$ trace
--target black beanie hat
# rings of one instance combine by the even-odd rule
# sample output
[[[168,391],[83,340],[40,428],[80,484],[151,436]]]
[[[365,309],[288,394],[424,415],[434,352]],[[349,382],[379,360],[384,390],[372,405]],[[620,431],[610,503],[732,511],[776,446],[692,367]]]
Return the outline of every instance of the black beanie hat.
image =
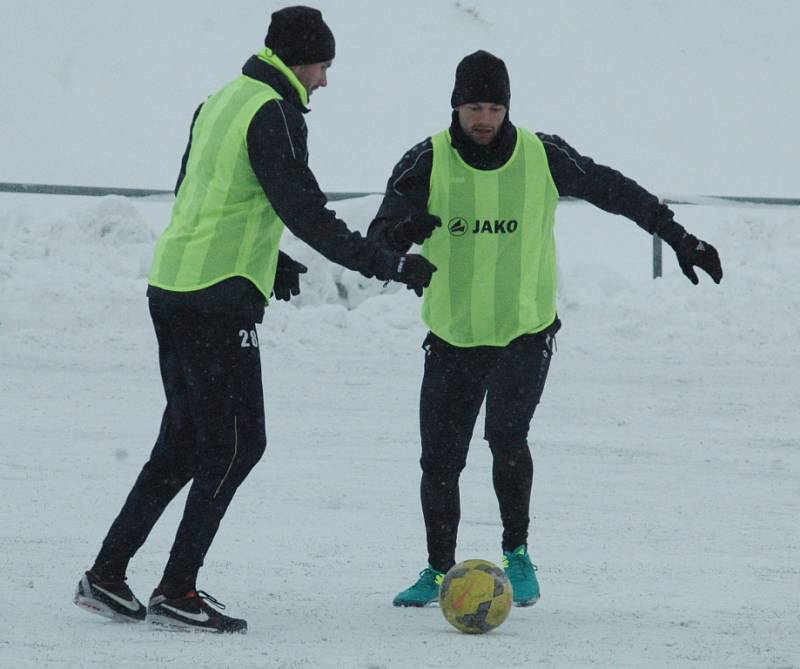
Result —
[[[335,39],[330,29],[325,23],[319,10],[303,6],[293,6],[284,8],[273,13],[264,44],[269,48],[288,66],[318,63],[332,60],[335,55]]]
[[[510,84],[508,72],[504,61],[485,51],[479,50],[462,59],[457,67],[454,87],[451,98],[451,107],[455,108],[463,104],[474,102],[489,102],[503,105],[508,107],[510,102]]]

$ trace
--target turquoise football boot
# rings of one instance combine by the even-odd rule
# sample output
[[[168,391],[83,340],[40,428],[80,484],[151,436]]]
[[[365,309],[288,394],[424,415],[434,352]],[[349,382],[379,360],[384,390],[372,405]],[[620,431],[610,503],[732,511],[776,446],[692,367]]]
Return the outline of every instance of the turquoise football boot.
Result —
[[[540,587],[535,573],[537,568],[532,562],[528,553],[527,545],[523,544],[509,552],[504,552],[502,561],[505,572],[511,583],[513,590],[513,602],[515,606],[525,607],[534,605],[540,598]]]
[[[393,605],[399,607],[423,607],[438,599],[441,584],[444,578],[444,573],[435,569],[430,565],[420,572],[418,581],[413,585],[407,589],[399,593],[393,600]]]

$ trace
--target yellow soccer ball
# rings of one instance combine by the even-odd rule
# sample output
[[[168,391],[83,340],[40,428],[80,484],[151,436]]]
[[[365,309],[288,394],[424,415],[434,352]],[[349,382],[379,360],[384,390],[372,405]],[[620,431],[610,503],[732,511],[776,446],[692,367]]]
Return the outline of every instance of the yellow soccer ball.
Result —
[[[478,634],[487,632],[497,627],[505,621],[511,611],[513,600],[512,587],[503,569],[486,560],[472,559],[456,564],[446,573],[441,585],[439,597],[440,608],[446,620],[459,631],[470,634]]]

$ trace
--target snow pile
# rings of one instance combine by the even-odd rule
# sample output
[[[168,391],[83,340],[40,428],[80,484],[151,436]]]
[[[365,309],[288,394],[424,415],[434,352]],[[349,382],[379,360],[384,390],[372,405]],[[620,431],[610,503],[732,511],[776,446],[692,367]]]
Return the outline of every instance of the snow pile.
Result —
[[[679,271],[672,250],[664,246],[664,278],[650,280],[651,239],[624,218],[609,216],[588,206],[571,204],[560,207],[557,226],[559,250],[559,312],[565,324],[564,338],[574,329],[620,343],[641,339],[648,342],[647,355],[677,344],[701,348],[713,355],[726,355],[776,338],[795,350],[800,331],[797,320],[785,316],[800,310],[800,288],[794,278],[796,271],[790,249],[800,248],[800,213],[793,208],[678,207],[678,218],[692,232],[718,246],[726,277],[718,287],[701,271],[701,286],[692,286]],[[43,313],[58,331],[97,325],[88,312],[98,309],[108,311],[113,303],[124,303],[123,315],[141,308],[155,240],[169,218],[170,202],[147,203],[114,196],[102,198],[64,198],[61,208],[41,208],[26,199],[0,216],[0,294],[6,307],[3,322],[20,327],[38,328]],[[418,316],[419,299],[396,283],[386,285],[335,265],[287,232],[282,242],[283,249],[310,269],[302,278],[302,294],[288,305],[273,301],[268,310],[265,327],[304,329],[317,320],[337,331],[371,322],[369,329],[379,334],[384,328],[421,331]],[[330,204],[351,228],[365,233],[381,199],[376,196]]]
[[[0,215],[0,268],[0,300],[4,305],[0,327],[6,335],[10,333],[20,339],[52,333],[83,331],[87,343],[106,337],[109,323],[104,318],[112,318],[116,324],[132,324],[129,309],[115,309],[115,302],[129,305],[140,296],[152,256],[155,234],[133,203],[123,197],[108,197],[76,203],[63,211],[32,208],[24,203]]]

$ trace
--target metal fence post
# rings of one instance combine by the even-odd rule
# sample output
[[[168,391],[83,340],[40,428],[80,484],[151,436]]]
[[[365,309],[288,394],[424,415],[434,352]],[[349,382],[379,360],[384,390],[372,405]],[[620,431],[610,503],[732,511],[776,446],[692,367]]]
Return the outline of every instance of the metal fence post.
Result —
[[[654,279],[662,277],[662,239],[655,234],[652,235],[653,243],[652,274]]]

